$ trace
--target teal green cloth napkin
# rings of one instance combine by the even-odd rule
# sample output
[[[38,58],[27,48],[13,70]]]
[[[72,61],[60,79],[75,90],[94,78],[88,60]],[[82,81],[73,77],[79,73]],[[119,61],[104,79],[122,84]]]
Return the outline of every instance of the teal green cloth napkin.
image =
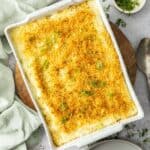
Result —
[[[0,150],[27,150],[26,143],[27,140],[33,138],[30,138],[33,132],[38,129],[41,124],[41,122],[36,112],[32,110],[23,104],[15,94],[15,88],[13,76],[11,69],[4,65],[8,60],[8,55],[11,51],[9,47],[8,46],[7,42],[3,36],[5,27],[10,24],[18,21],[25,18],[28,14],[34,11],[50,4],[55,1],[53,0],[1,0],[0,9],[0,37],[1,35],[0,42]]]
[[[0,35],[3,35],[4,31],[4,28],[8,25],[18,21],[25,18],[27,14],[28,14],[34,11],[50,4],[56,0],[0,0]]]
[[[12,72],[10,69],[2,64],[0,64],[0,150],[8,150],[13,148],[19,145],[20,146],[16,149],[22,150],[26,150],[26,146],[24,143],[36,129],[40,127],[41,122],[37,114],[37,113],[30,109],[21,102],[17,96],[15,96],[15,90]]]

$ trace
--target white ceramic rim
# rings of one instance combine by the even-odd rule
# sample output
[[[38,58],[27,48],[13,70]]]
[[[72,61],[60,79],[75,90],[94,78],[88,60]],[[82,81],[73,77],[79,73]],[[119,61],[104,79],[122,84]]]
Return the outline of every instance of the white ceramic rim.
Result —
[[[122,130],[124,125],[128,124],[129,123],[140,119],[144,117],[144,114],[140,104],[136,96],[132,86],[129,78],[127,72],[122,56],[120,51],[113,33],[109,23],[99,0],[94,0],[99,9],[102,19],[107,30],[110,35],[115,48],[119,58],[122,70],[128,89],[133,100],[134,101],[138,111],[137,115],[131,117],[121,121],[102,129],[84,136],[78,138],[61,146],[57,147],[56,147],[48,130],[48,128],[45,122],[41,112],[35,99],[31,91],[30,85],[26,77],[22,66],[12,41],[10,37],[9,33],[11,29],[27,23],[33,20],[35,20],[44,16],[47,16],[57,11],[58,10],[63,9],[71,5],[74,5],[83,1],[84,0],[63,0],[37,11],[32,13],[33,14],[28,15],[26,19],[20,22],[10,25],[5,28],[5,34],[10,45],[17,62],[24,81],[28,91],[37,110],[45,129],[48,139],[50,147],[51,150],[63,150],[67,148],[76,146],[77,147],[82,147],[86,145],[111,135]]]
[[[105,140],[100,142],[94,147],[92,149],[97,147],[101,145],[102,144],[104,144],[110,142],[114,142],[115,141],[116,142],[125,143],[134,147],[138,150],[142,150],[142,148],[138,145],[131,142],[127,140],[117,139],[112,139],[108,140]]]
[[[130,11],[123,10],[123,9],[118,6],[115,0],[113,0],[113,5],[114,3],[115,8],[121,12],[125,13],[126,14],[133,14],[138,12],[145,6],[146,2],[146,0],[142,0],[142,1],[139,5],[139,6],[134,9]]]

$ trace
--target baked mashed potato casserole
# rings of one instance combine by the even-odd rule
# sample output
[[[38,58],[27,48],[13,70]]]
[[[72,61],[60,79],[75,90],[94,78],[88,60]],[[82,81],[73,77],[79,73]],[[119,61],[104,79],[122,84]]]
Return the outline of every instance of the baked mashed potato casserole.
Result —
[[[53,138],[54,143],[59,146],[74,139],[98,130],[124,119],[128,118],[137,114],[137,108],[129,93],[121,68],[118,55],[117,54],[110,36],[103,22],[100,14],[94,0],[89,0],[73,6],[68,7],[49,16],[41,18],[15,28],[11,32],[11,36],[24,71],[27,78],[34,97],[45,118],[49,131]]]

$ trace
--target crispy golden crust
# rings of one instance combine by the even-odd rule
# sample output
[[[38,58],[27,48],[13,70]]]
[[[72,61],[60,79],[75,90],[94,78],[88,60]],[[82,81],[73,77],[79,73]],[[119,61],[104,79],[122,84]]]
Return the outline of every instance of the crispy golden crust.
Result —
[[[130,96],[123,76],[118,58],[111,39],[98,13],[96,5],[94,9],[94,1],[88,1],[76,6],[69,7],[69,8],[56,13],[49,17],[42,18],[14,29],[11,34],[17,50],[20,59],[34,95],[42,111],[54,141],[56,145],[61,145],[80,136],[84,135],[114,123],[120,120],[127,118],[136,114],[137,112],[135,105]]]

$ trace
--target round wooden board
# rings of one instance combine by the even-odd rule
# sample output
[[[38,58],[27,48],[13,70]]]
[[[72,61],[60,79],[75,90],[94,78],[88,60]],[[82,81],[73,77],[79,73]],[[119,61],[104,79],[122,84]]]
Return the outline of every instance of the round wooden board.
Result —
[[[121,31],[115,24],[111,23],[110,23],[115,36],[119,46],[127,68],[127,70],[129,74],[130,79],[132,83],[133,85],[135,80],[136,74],[136,63],[135,54],[134,50],[129,41]],[[29,95],[26,88],[23,80],[18,67],[16,64],[15,75],[16,90],[18,95],[24,103],[30,107],[31,108],[35,109],[35,108]]]

